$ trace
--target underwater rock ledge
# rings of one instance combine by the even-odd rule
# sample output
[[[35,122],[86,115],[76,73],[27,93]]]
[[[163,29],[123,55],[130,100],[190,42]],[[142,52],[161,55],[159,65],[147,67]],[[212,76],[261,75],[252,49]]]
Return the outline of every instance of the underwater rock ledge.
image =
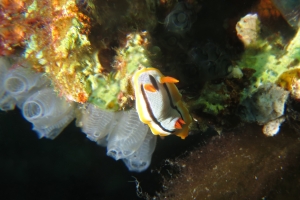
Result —
[[[271,138],[265,136],[260,133],[260,126],[247,125],[241,129],[230,132],[224,133],[224,135],[212,137],[205,146],[197,148],[189,152],[186,157],[171,160],[172,164],[169,170],[172,178],[166,176],[163,183],[164,188],[159,197],[163,199],[235,199],[293,199],[298,192],[300,175],[299,169],[300,165],[300,146],[299,135],[287,127],[284,127],[282,131],[278,136]]]

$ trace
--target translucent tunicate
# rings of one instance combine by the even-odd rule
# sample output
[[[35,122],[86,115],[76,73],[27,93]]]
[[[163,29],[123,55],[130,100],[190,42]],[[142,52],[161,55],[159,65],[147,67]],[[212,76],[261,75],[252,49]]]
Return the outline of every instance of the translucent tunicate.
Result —
[[[16,101],[12,96],[5,92],[1,97],[0,100],[0,110],[6,111],[13,110],[15,108],[16,102]]]
[[[221,50],[218,46],[211,42],[207,42],[206,44],[202,45],[200,45],[191,49],[188,54],[189,56],[189,62],[192,64],[186,68],[184,73],[188,75],[190,77],[201,77],[202,82],[203,81],[207,81],[225,77],[226,76],[231,72],[230,70],[231,62],[230,58],[225,51]]]
[[[74,107],[75,107],[74,103],[68,103],[63,99],[58,97],[56,93],[54,92],[52,88],[47,88],[40,90],[35,93],[28,98],[23,104],[22,111],[24,118],[33,124],[33,130],[35,130],[40,138],[45,137],[50,139],[54,139],[74,118]]]
[[[78,118],[76,123],[87,136],[91,140],[97,142],[98,145],[107,146],[107,155],[113,157],[115,160],[122,159],[130,171],[141,172],[147,169],[151,163],[151,159],[156,143],[156,136],[153,135],[147,125],[143,124],[139,119],[137,112],[133,109],[129,111],[112,112],[101,109],[91,104],[88,104],[78,109],[77,118]]]
[[[40,87],[45,81],[39,79],[43,79],[41,73],[36,73],[27,68],[22,67],[18,67],[18,68],[11,70],[6,74],[4,82],[4,87],[7,92],[11,95],[18,101],[28,95],[28,92],[34,88],[35,87]]]
[[[49,82],[42,74],[43,73],[37,73],[26,67],[17,66],[19,67],[17,68],[8,70],[3,79],[2,83],[4,91],[4,94],[2,94],[3,99],[0,99],[1,105],[4,105],[1,107],[8,109],[8,108],[13,109],[16,103],[19,108],[21,108],[23,103],[26,99],[29,96],[45,85]]]
[[[166,17],[165,22],[166,29],[171,32],[175,33],[182,34],[190,30],[191,27],[194,22],[195,22],[196,18],[195,12],[194,12],[189,4],[185,2],[178,2],[174,8],[173,9],[171,13]]]
[[[300,27],[300,1],[298,0],[272,0],[272,1],[277,8],[281,13],[286,20],[291,26],[295,28]]]
[[[143,142],[143,143],[138,150],[137,150],[131,155],[123,159],[124,162],[127,167],[130,171],[139,172],[141,172],[147,169],[149,166],[151,162],[151,158],[154,151],[155,150],[156,142],[157,137],[152,134],[150,130],[149,130]]]
[[[87,109],[81,109],[81,114],[78,116],[76,124],[81,127],[82,127],[82,131],[86,134],[89,139],[96,142],[100,141],[103,138],[109,133],[109,129],[111,128],[110,124],[112,123],[115,113],[114,112],[106,111],[95,106],[91,104],[88,104],[86,108]]]
[[[140,121],[136,110],[133,109],[129,111],[118,112],[116,116],[118,116],[114,120],[114,127],[115,127],[112,131],[108,136],[107,141],[108,141],[107,148],[107,155],[112,157],[116,160],[124,158],[129,156],[135,152],[142,144],[148,130],[148,126],[144,124]]]

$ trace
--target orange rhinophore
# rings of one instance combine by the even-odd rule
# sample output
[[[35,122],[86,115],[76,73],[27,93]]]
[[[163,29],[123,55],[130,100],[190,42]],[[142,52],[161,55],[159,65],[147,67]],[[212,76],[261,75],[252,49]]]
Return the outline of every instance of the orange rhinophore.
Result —
[[[161,84],[166,83],[177,83],[180,81],[176,79],[175,78],[166,76],[167,77],[163,77],[160,79],[160,83],[163,83]]]

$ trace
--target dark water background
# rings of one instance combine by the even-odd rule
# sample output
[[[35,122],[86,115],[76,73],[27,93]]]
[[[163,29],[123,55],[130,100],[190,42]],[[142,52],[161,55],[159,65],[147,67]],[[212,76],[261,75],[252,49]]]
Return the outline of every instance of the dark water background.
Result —
[[[226,133],[221,137],[212,131],[192,135],[183,140],[178,137],[167,137],[163,140],[159,138],[149,169],[142,173],[130,173],[122,161],[116,161],[106,155],[106,149],[88,140],[79,128],[75,127],[74,121],[54,140],[44,139],[38,139],[35,133],[31,129],[31,124],[24,119],[18,109],[6,113],[0,111],[0,199],[11,200],[41,199],[45,200],[90,199],[112,200],[117,199],[141,199],[137,196],[135,178],[139,181],[143,191],[152,196],[156,196],[164,190],[166,182],[173,181],[176,176],[176,166],[170,166],[174,158],[180,163],[185,163],[195,168],[193,178],[203,180],[201,184],[210,184],[214,181],[205,183],[203,173],[212,175],[214,170],[206,162],[214,162],[228,166],[230,171],[235,169],[230,167],[231,158],[235,158],[236,154],[234,149],[247,147],[254,151],[251,156],[253,160],[242,169],[237,169],[235,178],[225,174],[217,178],[218,182],[232,179],[243,184],[241,188],[234,189],[230,192],[235,192],[235,197],[239,196],[243,199],[253,199],[243,193],[249,191],[245,188],[253,187],[257,190],[250,191],[252,196],[258,196],[264,199],[300,199],[298,188],[300,184],[300,152],[297,144],[299,140],[298,133],[291,129],[285,124],[278,135],[270,138],[263,136],[260,127],[256,125],[252,128],[246,128]],[[278,164],[283,166],[284,171],[279,171],[270,177],[270,170],[273,170],[271,157],[278,158],[278,152],[285,155],[284,163]],[[259,172],[260,180],[264,180],[258,188],[245,178]],[[205,155],[200,159],[200,163],[190,161],[186,156],[193,152],[194,158],[196,154],[203,151]],[[261,158],[265,157],[269,154],[271,160],[266,160],[254,167],[252,162],[260,162]],[[222,161],[225,155],[229,154],[228,165]],[[219,191],[213,190],[222,197],[222,187]],[[186,183],[182,182],[183,188],[191,187]],[[278,150],[274,145],[279,139]],[[235,160],[237,165],[244,161]],[[270,144],[273,144],[273,149],[270,153]],[[291,141],[290,145],[286,145],[287,141]],[[168,189],[172,191],[173,187]],[[256,140],[260,142],[252,142]]]
[[[135,173],[129,172],[122,161],[116,161],[106,155],[106,148],[100,147],[86,138],[79,128],[75,127],[75,122],[72,122],[55,140],[43,139],[38,139],[34,131],[31,130],[31,124],[24,119],[18,109],[8,112],[0,112],[0,199],[28,199],[41,199],[45,200],[56,199],[139,199],[136,194],[136,185],[134,181],[137,177],[143,190],[151,195],[155,195],[155,191],[160,191],[161,187],[162,177],[158,172],[161,166],[163,166],[166,158],[172,158],[180,155],[194,145],[203,142],[206,135],[199,135],[182,140],[178,137],[168,137],[163,140],[159,138],[156,149],[153,155],[152,162],[148,170],[142,173]]]

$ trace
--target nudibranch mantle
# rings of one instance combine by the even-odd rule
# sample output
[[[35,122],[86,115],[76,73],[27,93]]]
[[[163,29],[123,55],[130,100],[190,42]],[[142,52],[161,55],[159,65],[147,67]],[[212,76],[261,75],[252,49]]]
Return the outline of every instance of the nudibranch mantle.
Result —
[[[152,68],[145,68],[138,70],[132,77],[135,93],[136,103],[136,107],[139,117],[141,121],[149,126],[151,130],[154,135],[166,136],[171,134],[175,134],[183,139],[188,135],[189,130],[189,126],[192,121],[192,119],[186,107],[181,99],[181,95],[178,90],[174,83],[179,82],[175,78],[169,77],[164,76],[158,69]]]

